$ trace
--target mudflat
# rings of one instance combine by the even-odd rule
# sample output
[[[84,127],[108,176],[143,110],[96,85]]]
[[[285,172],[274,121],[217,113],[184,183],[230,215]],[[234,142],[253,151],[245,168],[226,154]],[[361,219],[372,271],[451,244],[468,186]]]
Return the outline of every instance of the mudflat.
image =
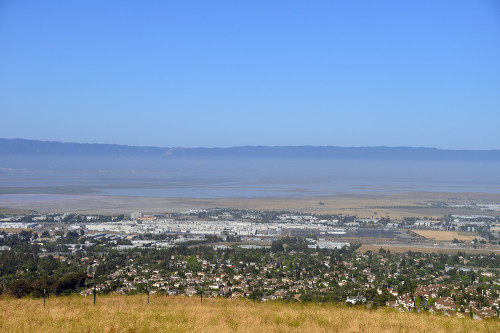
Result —
[[[4,211],[13,209],[34,210],[47,213],[56,212],[67,212],[95,214],[118,214],[139,211],[147,213],[181,212],[193,209],[224,208],[231,208],[255,210],[276,210],[330,214],[349,214],[361,217],[384,217],[388,216],[392,218],[413,217],[438,217],[446,214],[467,215],[498,215],[498,211],[490,211],[482,210],[477,207],[462,208],[458,207],[448,207],[446,203],[468,203],[483,204],[500,202],[500,194],[488,193],[431,192],[407,192],[398,194],[384,195],[366,195],[346,193],[332,196],[308,197],[212,198],[137,197],[129,196],[86,195],[38,194],[0,194],[0,206]]]

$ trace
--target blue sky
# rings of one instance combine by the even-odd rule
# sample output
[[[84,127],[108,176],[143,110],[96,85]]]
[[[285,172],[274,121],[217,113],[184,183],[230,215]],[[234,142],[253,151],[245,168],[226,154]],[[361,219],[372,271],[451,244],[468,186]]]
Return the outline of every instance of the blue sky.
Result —
[[[420,146],[456,149],[500,149],[500,3],[494,0],[445,1],[104,1],[4,1],[0,2],[0,137],[77,142],[164,146],[200,147],[255,145]]]

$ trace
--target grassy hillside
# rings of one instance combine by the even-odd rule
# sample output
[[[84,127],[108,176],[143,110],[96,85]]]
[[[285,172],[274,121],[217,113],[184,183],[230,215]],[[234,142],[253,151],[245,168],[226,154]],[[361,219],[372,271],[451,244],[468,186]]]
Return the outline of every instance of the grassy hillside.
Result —
[[[357,308],[349,308],[328,304],[324,305],[300,303],[294,304],[275,302],[257,303],[245,300],[207,299],[201,305],[199,298],[173,297],[151,297],[148,305],[146,296],[112,296],[98,297],[94,307],[91,297],[70,296],[49,299],[44,309],[42,299],[0,299],[0,331],[5,332],[155,332],[159,331],[176,332],[408,332],[500,332],[500,320],[477,321],[467,318],[462,319],[415,313],[401,313],[390,311],[373,311]]]

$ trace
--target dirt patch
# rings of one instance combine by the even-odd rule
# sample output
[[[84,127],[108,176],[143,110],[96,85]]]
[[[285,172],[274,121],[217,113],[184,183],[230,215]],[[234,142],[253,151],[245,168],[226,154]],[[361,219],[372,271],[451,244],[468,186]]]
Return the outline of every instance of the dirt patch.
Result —
[[[458,249],[446,248],[427,247],[419,246],[390,246],[382,245],[384,246],[376,245],[363,245],[356,250],[359,252],[368,252],[366,251],[378,252],[382,248],[385,250],[390,250],[391,253],[404,253],[410,251],[426,253],[433,253],[454,254],[458,252],[463,252],[471,254],[488,254],[493,253],[500,254],[500,249],[464,249],[456,248]]]
[[[415,233],[428,239],[433,239],[437,241],[451,241],[454,239],[461,241],[471,241],[476,238],[481,237],[477,234],[471,233],[461,233],[454,231],[447,231],[425,230],[413,230]]]

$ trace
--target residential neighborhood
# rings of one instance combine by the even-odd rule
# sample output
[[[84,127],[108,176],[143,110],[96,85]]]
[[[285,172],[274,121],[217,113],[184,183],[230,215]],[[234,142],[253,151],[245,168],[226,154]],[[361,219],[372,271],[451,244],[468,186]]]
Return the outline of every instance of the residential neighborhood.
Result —
[[[18,296],[40,297],[45,294],[58,295],[73,293],[88,295],[105,293],[175,295],[238,298],[248,298],[258,301],[281,300],[293,302],[332,302],[371,308],[391,308],[401,311],[425,311],[452,316],[469,316],[476,319],[498,317],[500,297],[500,256],[496,252],[496,236],[489,231],[498,223],[495,219],[463,219],[449,216],[426,223],[421,220],[379,220],[349,216],[319,216],[281,212],[259,212],[213,210],[156,216],[136,213],[128,219],[124,216],[82,216],[77,214],[9,216],[2,217],[2,228],[16,224],[17,228],[3,229],[0,233],[0,293]],[[482,228],[471,241],[451,241],[423,240],[418,232],[455,227],[456,220],[474,223],[474,228]],[[414,247],[406,251],[391,252],[390,247],[366,250],[366,242],[373,244],[409,244]],[[449,254],[417,250],[419,245],[425,250],[425,244],[439,248],[455,247],[455,252]]]

